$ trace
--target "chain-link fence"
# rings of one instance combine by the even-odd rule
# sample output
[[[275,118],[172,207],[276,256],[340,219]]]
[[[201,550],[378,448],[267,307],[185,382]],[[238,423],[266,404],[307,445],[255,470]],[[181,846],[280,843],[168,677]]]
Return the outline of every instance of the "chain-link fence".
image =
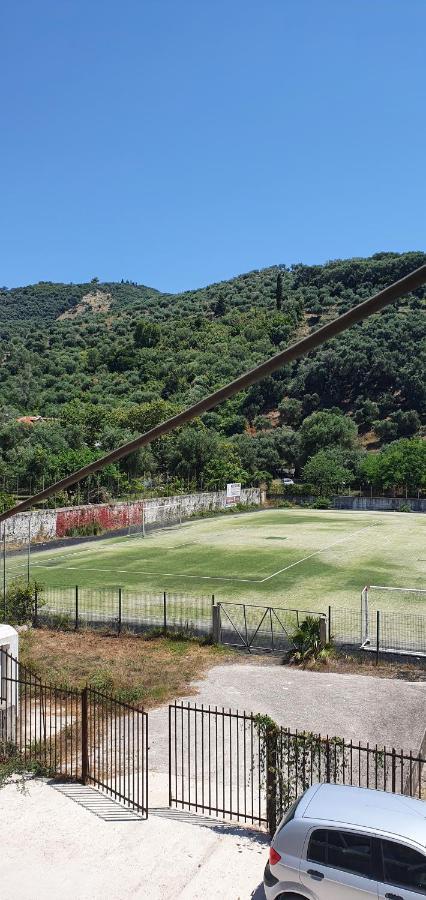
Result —
[[[137,589],[124,589],[120,587],[111,587],[99,588],[77,586],[73,587],[47,586],[37,593],[35,608],[35,624],[48,627],[69,628],[77,629],[83,626],[112,629],[119,633],[123,631],[140,632],[152,630],[167,632],[180,632],[196,636],[209,636],[212,630],[212,615],[213,597],[191,596],[180,594],[142,592]]]

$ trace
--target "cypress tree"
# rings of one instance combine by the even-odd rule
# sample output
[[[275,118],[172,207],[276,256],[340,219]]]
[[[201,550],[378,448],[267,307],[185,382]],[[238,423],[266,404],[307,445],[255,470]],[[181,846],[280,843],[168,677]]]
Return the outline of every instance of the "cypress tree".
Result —
[[[280,311],[282,307],[283,291],[282,274],[280,271],[277,276],[276,291],[276,309]]]

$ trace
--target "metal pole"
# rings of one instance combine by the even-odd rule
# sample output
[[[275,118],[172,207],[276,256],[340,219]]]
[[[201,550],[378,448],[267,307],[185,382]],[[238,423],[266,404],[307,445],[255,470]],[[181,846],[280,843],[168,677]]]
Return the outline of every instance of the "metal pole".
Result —
[[[377,610],[376,617],[376,665],[380,664],[379,663],[380,636],[380,612],[381,611]]]
[[[3,596],[4,618],[6,622],[7,605],[6,600],[6,527],[4,524],[3,533]]]
[[[165,591],[163,594],[163,629],[165,635],[167,632],[167,595]]]
[[[142,530],[143,536],[145,539],[145,507],[144,502],[143,500],[142,507]]]
[[[189,422],[250,386],[258,382],[294,360],[298,359],[345,331],[351,326],[379,312],[400,297],[419,288],[426,282],[426,264],[411,273],[300,340],[206,397],[169,419],[157,425],[144,434],[125,444],[69,475],[35,495],[0,514],[0,522],[4,521],[19,512],[23,512],[56,493],[73,485],[89,475],[118,460]]]

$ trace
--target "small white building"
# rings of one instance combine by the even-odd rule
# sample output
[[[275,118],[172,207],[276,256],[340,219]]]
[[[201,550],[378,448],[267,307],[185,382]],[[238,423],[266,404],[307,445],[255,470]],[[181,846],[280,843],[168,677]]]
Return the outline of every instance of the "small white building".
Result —
[[[8,625],[0,624],[0,740],[14,740],[18,707],[18,691],[17,666],[16,661],[19,655],[19,635],[14,628]]]

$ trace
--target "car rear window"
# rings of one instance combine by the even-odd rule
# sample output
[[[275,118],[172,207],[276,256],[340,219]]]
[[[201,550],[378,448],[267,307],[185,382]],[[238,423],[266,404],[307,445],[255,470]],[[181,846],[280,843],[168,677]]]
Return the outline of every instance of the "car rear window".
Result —
[[[302,798],[303,797],[299,797],[289,808],[286,814],[282,820],[277,831],[277,833],[281,831],[289,822],[293,820],[298,806]]]
[[[388,884],[409,889],[417,892],[421,895],[426,896],[426,856],[410,848],[392,841],[383,840],[382,844],[384,875],[384,882]]]
[[[308,860],[348,872],[366,877],[372,877],[372,842],[370,837],[358,833],[332,829],[318,829],[312,833],[309,843],[307,856]]]

